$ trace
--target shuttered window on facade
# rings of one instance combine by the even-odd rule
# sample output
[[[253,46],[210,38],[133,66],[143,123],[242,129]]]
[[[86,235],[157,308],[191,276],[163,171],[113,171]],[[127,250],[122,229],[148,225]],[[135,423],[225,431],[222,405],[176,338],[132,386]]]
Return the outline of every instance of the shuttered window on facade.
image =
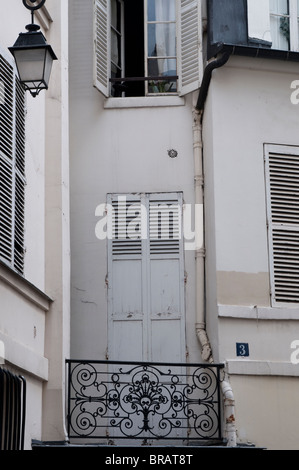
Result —
[[[268,213],[268,223],[271,281],[272,301],[275,306],[276,303],[289,305],[299,303],[299,148],[274,145],[267,145],[265,149]]]
[[[0,259],[21,274],[23,274],[24,266],[24,209],[25,187],[25,94],[16,76],[13,66],[0,54]]]
[[[184,95],[199,88],[202,73],[201,56],[201,2],[197,0],[165,0],[164,5],[162,0],[139,0],[144,3],[144,17],[137,16],[133,21],[130,13],[130,22],[135,21],[136,25],[140,22],[144,22],[144,37],[139,42],[144,41],[144,76],[168,76],[177,74],[177,85],[170,87],[161,80],[151,79],[146,78],[145,94],[154,94],[154,88],[159,93],[168,93],[174,91],[180,95]],[[126,21],[122,23],[123,32],[118,32],[119,38],[118,46],[115,44],[112,13],[111,2],[116,0],[94,0],[95,4],[94,21],[94,85],[107,97],[113,95],[111,88],[111,79],[113,64],[111,57],[117,57],[127,65],[128,53],[136,54],[136,48],[131,51],[125,50],[124,46],[121,46],[120,41],[125,42]],[[166,17],[167,7],[171,11],[169,2],[173,2],[175,11],[175,21],[174,25],[176,38],[166,29],[162,31],[161,25],[169,23],[169,30],[174,16],[170,16],[168,22]],[[157,16],[152,18],[149,8],[152,2],[163,21],[157,21]],[[130,82],[123,81],[124,89],[130,86],[131,78],[130,74],[126,75],[126,66],[121,69],[122,77],[126,78],[130,77]],[[123,2],[126,9],[126,0],[117,0]],[[129,28],[134,28],[134,23],[130,23]],[[147,66],[154,61],[154,66]],[[168,78],[168,83],[175,81]],[[137,77],[139,82],[143,77]],[[149,47],[156,43],[156,47]],[[156,33],[155,39],[151,36]],[[135,61],[139,60],[136,55]]]

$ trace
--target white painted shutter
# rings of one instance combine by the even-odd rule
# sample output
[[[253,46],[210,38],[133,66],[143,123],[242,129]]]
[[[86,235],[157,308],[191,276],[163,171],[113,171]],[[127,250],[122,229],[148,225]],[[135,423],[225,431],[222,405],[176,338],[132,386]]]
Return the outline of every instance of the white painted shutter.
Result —
[[[14,92],[13,88],[14,78],[14,74],[12,66],[0,55],[0,79],[2,84],[3,96],[0,107],[0,257],[10,265],[13,258],[13,234],[14,230],[13,213],[13,147],[13,140],[14,130],[13,125],[14,103]]]
[[[149,357],[150,361],[183,362],[185,355],[185,331],[184,308],[184,274],[183,243],[181,226],[182,214],[182,193],[162,194],[149,194],[149,240],[148,283],[149,287],[148,304],[148,333],[150,338],[149,351]]]
[[[180,94],[184,95],[199,88],[202,76],[202,56],[201,13],[201,0],[181,0],[179,3],[178,40],[178,64],[179,86]]]
[[[0,54],[0,72],[1,92],[0,115],[0,258],[12,267],[22,274],[24,267],[24,210],[25,188],[25,94],[16,77],[14,69],[10,63]]]
[[[141,360],[181,362],[185,355],[183,242],[181,236],[182,194],[166,194],[147,194],[120,196],[110,194],[108,201],[111,223],[109,230],[112,235],[109,245],[108,259],[109,339],[109,358],[115,360]]]
[[[95,86],[104,96],[108,97],[110,93],[110,86],[109,82],[110,74],[110,22],[110,0],[95,0],[94,25],[94,82]]]
[[[107,199],[108,205],[108,216],[109,232],[111,236],[108,247],[108,310],[109,358],[115,360],[143,360],[143,353],[144,323],[145,299],[143,295],[143,284],[145,280],[140,221],[141,199],[140,195],[109,195]]]
[[[290,304],[299,302],[299,149],[294,147],[289,147],[270,146],[266,156],[268,195],[268,216],[271,276],[272,290],[272,298],[273,302]]]

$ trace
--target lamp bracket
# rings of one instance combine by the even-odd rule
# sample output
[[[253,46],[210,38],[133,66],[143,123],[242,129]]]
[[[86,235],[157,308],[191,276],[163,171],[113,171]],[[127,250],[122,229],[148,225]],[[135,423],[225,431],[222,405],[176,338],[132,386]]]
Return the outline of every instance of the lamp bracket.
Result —
[[[33,12],[41,8],[42,8],[45,3],[46,0],[23,0],[23,2],[24,6],[32,12]]]

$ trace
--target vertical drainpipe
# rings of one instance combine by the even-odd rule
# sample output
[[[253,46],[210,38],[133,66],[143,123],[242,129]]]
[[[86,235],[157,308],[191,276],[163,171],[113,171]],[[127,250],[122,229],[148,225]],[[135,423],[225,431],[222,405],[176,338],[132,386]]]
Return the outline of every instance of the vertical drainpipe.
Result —
[[[201,353],[202,359],[206,362],[213,362],[212,357],[212,351],[206,331],[205,316],[205,257],[204,234],[200,237],[197,238],[203,241],[202,246],[196,246],[196,253],[195,251],[196,262],[196,331],[199,342],[201,346]],[[204,206],[204,186],[203,163],[202,125],[202,111],[198,112],[195,108],[193,115],[193,143],[195,182],[195,207]],[[204,224],[202,220],[201,226],[203,231],[204,232]]]
[[[195,182],[195,204],[204,206],[204,183],[203,160],[202,120],[203,116],[204,106],[213,70],[225,64],[230,57],[230,53],[226,52],[220,58],[208,64],[205,71],[200,91],[196,105],[193,112],[193,144],[194,160]],[[202,247],[196,247],[196,334],[201,347],[201,356],[203,361],[210,363],[214,363],[213,353],[206,329],[205,308],[205,264],[204,223],[202,223],[203,234],[198,238],[203,241]],[[224,405],[225,433],[228,447],[237,447],[237,442],[235,416],[235,401],[233,391],[229,381],[228,373],[224,372],[224,376],[221,382],[221,387]]]

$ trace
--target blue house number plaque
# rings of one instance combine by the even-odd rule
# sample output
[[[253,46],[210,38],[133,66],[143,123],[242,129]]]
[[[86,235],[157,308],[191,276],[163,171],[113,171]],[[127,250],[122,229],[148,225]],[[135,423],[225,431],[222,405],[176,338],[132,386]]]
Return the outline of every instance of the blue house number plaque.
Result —
[[[247,343],[236,343],[236,349],[237,357],[249,357],[249,344]]]

